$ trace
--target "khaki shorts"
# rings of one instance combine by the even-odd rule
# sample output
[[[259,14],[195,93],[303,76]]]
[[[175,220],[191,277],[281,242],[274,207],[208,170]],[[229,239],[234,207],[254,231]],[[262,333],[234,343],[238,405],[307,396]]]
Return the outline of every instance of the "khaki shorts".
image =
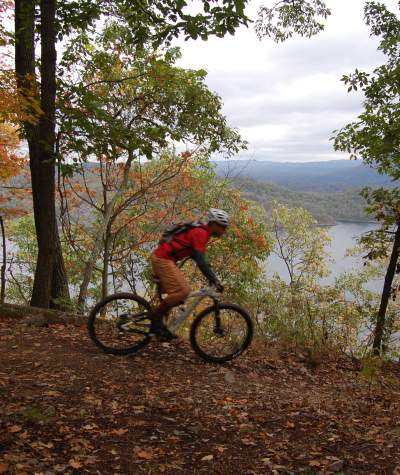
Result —
[[[154,275],[160,279],[160,281],[162,292],[167,294],[167,296],[164,300],[166,304],[172,307],[177,305],[185,300],[191,292],[190,286],[185,276],[180,269],[179,269],[174,261],[167,259],[159,258],[152,253],[150,259]]]

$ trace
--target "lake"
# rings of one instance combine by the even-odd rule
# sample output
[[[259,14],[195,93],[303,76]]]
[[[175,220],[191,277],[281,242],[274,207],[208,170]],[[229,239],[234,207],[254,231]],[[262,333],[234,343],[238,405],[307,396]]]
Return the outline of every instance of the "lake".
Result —
[[[342,222],[328,228],[328,233],[332,240],[331,245],[326,249],[331,255],[334,260],[328,267],[331,273],[328,277],[321,280],[322,284],[332,284],[337,276],[345,272],[355,271],[361,269],[363,265],[361,257],[353,257],[345,256],[346,250],[355,246],[357,238],[366,232],[377,228],[377,224],[373,223],[356,223]],[[289,277],[288,272],[282,260],[275,255],[271,255],[266,262],[266,270],[267,276],[271,276],[277,272],[285,281],[289,281]],[[380,291],[383,283],[378,281],[373,281],[369,287],[373,290]]]

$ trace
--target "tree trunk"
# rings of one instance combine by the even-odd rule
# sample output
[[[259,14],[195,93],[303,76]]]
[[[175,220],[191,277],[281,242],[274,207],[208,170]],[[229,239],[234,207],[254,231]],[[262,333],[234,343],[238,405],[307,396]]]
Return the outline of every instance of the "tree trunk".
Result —
[[[31,305],[47,308],[50,306],[52,280],[56,245],[55,183],[54,147],[55,137],[55,125],[54,121],[56,84],[55,79],[56,56],[55,43],[55,0],[40,0],[41,22],[41,106],[43,114],[40,118],[38,129],[39,136],[30,156],[30,164],[32,184],[32,191],[36,230],[38,242],[38,255],[31,301]]]
[[[40,149],[43,145],[40,139],[40,120],[38,125],[32,121],[25,121],[23,125],[27,136],[29,151],[33,202],[36,232],[38,243],[38,255],[33,288],[32,305],[48,307],[50,299],[50,287],[52,267],[51,248],[54,242],[54,236],[50,235],[53,227],[50,217],[51,211],[47,198],[49,181],[51,190],[51,164],[41,166],[41,153]],[[36,90],[34,30],[35,24],[35,0],[15,0],[15,33],[16,37],[15,56],[17,79],[22,101],[35,92],[35,98],[39,103],[39,95]],[[33,111],[27,109],[28,113]],[[28,100],[25,104],[27,108]]]
[[[56,247],[55,254],[55,259],[53,269],[51,293],[51,301],[50,308],[61,310],[68,310],[68,303],[70,300],[70,296],[67,275],[62,254],[61,244],[58,232],[58,228],[56,225],[56,236],[55,243]]]
[[[48,153],[35,150],[39,147],[30,147],[30,164],[35,225],[38,244],[38,254],[35,272],[33,288],[30,305],[46,308],[50,306],[52,276],[54,265],[55,243],[55,210],[53,189],[54,181],[54,166],[49,162],[43,163],[43,157],[49,158]]]
[[[55,177],[54,144],[55,134],[56,52],[55,46],[56,38],[55,20],[56,0],[41,0],[40,4],[41,20],[41,72],[40,103],[43,114],[39,118],[37,123],[27,121],[23,123],[27,138],[29,150],[33,205],[37,240],[38,244],[38,253],[33,286],[31,305],[46,308],[50,306],[51,298],[60,297],[57,293],[60,289],[65,289],[65,285],[60,285],[60,275],[66,281],[66,276],[61,253],[61,247],[56,226],[55,199]],[[31,96],[36,87],[34,41],[35,13],[35,0],[15,0],[15,30],[16,40],[15,53],[16,69],[18,85],[21,95]],[[56,248],[60,249],[60,255],[55,259]],[[36,97],[39,102],[39,95],[36,90]],[[57,280],[52,284],[55,275]]]
[[[105,232],[104,251],[103,263],[102,282],[102,299],[108,296],[108,279],[109,261],[110,257],[111,233],[110,224]]]
[[[18,87],[22,108],[26,114],[33,113],[29,105],[28,99],[33,93],[36,86],[35,67],[34,42],[34,30],[35,4],[35,0],[15,0],[15,67]],[[23,124],[25,132],[27,136],[28,142],[34,139],[36,131],[35,124],[26,120]]]
[[[4,224],[2,216],[0,216],[0,226],[2,237],[2,244],[1,242],[2,250],[2,255],[1,276],[1,283],[0,298],[0,302],[2,305],[5,301],[5,297],[6,277],[5,273],[6,271],[6,242]]]
[[[18,75],[18,86],[21,90],[23,96],[31,86],[35,74],[34,59],[34,18],[35,14],[34,10],[35,4],[35,0],[15,0],[15,35],[16,39],[15,48],[15,53],[16,71]]]
[[[381,350],[384,330],[385,328],[385,322],[386,312],[391,293],[392,285],[395,274],[400,251],[400,223],[398,223],[388,267],[386,273],[380,306],[375,327],[374,334],[373,348],[375,354],[379,354]]]

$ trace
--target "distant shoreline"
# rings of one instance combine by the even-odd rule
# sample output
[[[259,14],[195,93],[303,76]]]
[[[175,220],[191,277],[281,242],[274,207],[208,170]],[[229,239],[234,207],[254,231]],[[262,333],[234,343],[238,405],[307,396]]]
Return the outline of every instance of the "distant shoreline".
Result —
[[[366,221],[362,220],[345,220],[341,219],[343,220],[336,220],[335,223],[329,224],[325,224],[323,223],[318,225],[321,227],[327,228],[336,226],[340,224],[377,224],[377,221],[375,220],[370,220]]]

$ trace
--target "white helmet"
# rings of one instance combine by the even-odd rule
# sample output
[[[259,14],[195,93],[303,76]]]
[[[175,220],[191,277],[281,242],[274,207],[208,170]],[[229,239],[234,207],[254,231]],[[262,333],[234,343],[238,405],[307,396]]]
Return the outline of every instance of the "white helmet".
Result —
[[[229,225],[229,215],[223,210],[214,208],[210,208],[208,211],[208,218],[209,222],[215,222],[225,227]]]

